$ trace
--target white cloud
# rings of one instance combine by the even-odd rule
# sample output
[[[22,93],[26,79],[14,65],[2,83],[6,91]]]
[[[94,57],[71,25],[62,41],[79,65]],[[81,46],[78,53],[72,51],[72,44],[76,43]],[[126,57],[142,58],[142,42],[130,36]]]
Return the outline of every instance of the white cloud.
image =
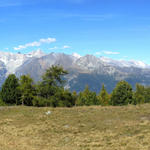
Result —
[[[120,53],[119,52],[107,51],[99,51],[101,52],[96,52],[95,55],[103,55],[101,54],[110,55],[119,55]]]
[[[96,52],[95,55],[101,55],[103,53],[101,52]]]
[[[70,46],[66,45],[62,47],[64,48],[62,49],[66,49],[71,48]]]
[[[74,53],[71,55],[77,58],[81,58],[82,56],[77,53]]]
[[[56,42],[56,39],[54,38],[49,38],[45,39],[40,39],[40,42],[43,43],[49,43],[47,44],[54,42]]]
[[[64,47],[58,47],[56,46],[48,49],[53,50],[62,49],[60,50],[64,49],[68,49],[71,48],[70,46],[66,45],[62,46]]]
[[[117,55],[121,53],[117,52],[107,51],[103,51],[104,54],[109,55]]]
[[[29,47],[38,47],[45,43],[49,44],[57,41],[56,40],[55,38],[48,38],[46,39],[40,39],[39,41],[35,41],[31,43],[28,43],[24,45],[19,45],[18,47],[14,47],[14,50],[18,50],[25,49]]]
[[[56,45],[55,47],[49,48],[51,50],[57,50],[58,48]]]

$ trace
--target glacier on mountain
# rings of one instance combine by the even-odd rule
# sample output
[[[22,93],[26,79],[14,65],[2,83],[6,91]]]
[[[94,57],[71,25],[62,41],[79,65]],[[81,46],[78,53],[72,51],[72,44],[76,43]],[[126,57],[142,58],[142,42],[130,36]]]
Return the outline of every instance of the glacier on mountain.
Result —
[[[13,73],[15,73],[16,69],[22,65],[23,63],[29,59],[34,58],[39,58],[45,55],[41,50],[37,50],[27,54],[18,53],[4,52],[0,51],[0,62],[1,60],[4,64],[7,70],[7,75]]]

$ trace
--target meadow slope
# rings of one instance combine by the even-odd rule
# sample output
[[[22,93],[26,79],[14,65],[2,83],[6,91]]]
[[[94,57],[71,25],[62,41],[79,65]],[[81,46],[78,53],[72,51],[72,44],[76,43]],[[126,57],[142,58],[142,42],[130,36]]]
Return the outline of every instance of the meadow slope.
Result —
[[[0,150],[150,150],[150,104],[145,104],[143,105],[132,106],[114,107],[103,107],[99,106],[85,107],[63,108],[45,108],[23,107],[0,107]],[[52,112],[48,115],[46,114],[47,110],[48,111]]]

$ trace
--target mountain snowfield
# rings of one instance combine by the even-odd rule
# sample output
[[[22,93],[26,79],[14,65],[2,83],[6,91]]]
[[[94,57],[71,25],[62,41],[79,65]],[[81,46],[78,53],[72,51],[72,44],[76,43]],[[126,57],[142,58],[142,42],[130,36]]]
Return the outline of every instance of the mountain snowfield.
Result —
[[[15,53],[8,52],[4,52],[0,51],[0,61],[3,62],[6,67],[7,71],[7,75],[13,73],[15,73],[16,69],[22,65],[25,62],[30,59],[35,58],[40,58],[49,54],[46,54],[42,51],[39,48],[37,51],[33,51],[27,54]],[[115,60],[105,57],[102,56],[102,57],[97,58],[100,61],[106,64],[114,66],[125,67],[129,67],[146,68],[150,68],[150,65],[148,65],[141,61],[137,61],[133,60],[129,61],[121,60]],[[72,55],[76,61],[81,58],[83,58],[82,56],[76,53],[73,53]],[[92,67],[93,64],[89,63],[88,64],[84,64]],[[59,56],[58,55],[57,53],[53,53],[55,54],[55,57]],[[92,60],[92,56],[93,55],[89,55],[90,57]],[[96,65],[95,63],[94,65]],[[96,58],[93,58],[94,59]]]
[[[121,60],[115,60],[105,57],[101,56],[103,57],[100,57],[100,60],[103,61],[103,62],[108,64],[111,65],[122,67],[130,67],[145,68],[150,68],[150,65],[143,63],[145,62],[140,61],[130,60],[131,61]]]
[[[15,73],[16,69],[21,66],[24,62],[34,57],[37,58],[39,58],[45,55],[41,50],[36,50],[38,51],[34,51],[30,53],[26,54],[17,53],[16,55],[16,53],[4,52],[0,51],[0,61],[3,62],[6,67],[7,71],[7,75],[13,73]]]
[[[66,87],[72,90],[77,90],[78,92],[84,89],[85,85],[88,84],[92,90],[98,92],[102,83],[105,84],[109,91],[111,91],[115,85],[119,80],[126,80],[130,82],[134,86],[138,82],[145,85],[150,85],[150,66],[141,61],[137,61],[131,60],[132,61],[120,60],[114,60],[106,57],[100,56],[102,57],[97,57],[93,55],[89,55],[81,56],[75,52],[71,55],[66,54],[62,53],[54,53],[46,54],[39,49],[36,51],[34,51],[27,54],[17,53],[4,52],[0,52],[0,87],[8,75],[13,73],[17,75],[18,77],[23,74],[30,74],[32,78],[36,81],[40,80],[41,75],[45,72],[46,69],[52,65],[61,65],[69,71],[69,76],[68,74],[66,78],[67,82]]]

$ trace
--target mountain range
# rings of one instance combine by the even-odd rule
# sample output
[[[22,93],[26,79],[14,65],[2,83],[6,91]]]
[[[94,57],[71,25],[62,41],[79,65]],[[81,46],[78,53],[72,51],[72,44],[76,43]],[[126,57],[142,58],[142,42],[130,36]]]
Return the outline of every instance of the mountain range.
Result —
[[[14,73],[18,77],[24,74],[29,74],[35,81],[39,81],[41,79],[41,75],[44,73],[47,68],[53,65],[60,65],[64,67],[64,69],[68,70],[69,74],[65,77],[67,82],[66,83],[65,88],[69,88],[71,91],[75,90],[78,92],[84,89],[86,85],[89,85],[90,89],[98,93],[100,90],[102,84],[104,83],[107,90],[110,93],[118,81],[123,80],[128,81],[134,88],[136,83],[139,83],[145,85],[150,85],[150,65],[145,64],[141,61],[136,61],[114,60],[109,58],[103,57],[98,57],[91,55],[80,56],[80,55],[75,53],[71,55],[66,54],[62,53],[54,53],[46,54],[40,50],[38,50],[27,54],[4,52],[0,52],[0,86],[2,85],[8,75]]]

